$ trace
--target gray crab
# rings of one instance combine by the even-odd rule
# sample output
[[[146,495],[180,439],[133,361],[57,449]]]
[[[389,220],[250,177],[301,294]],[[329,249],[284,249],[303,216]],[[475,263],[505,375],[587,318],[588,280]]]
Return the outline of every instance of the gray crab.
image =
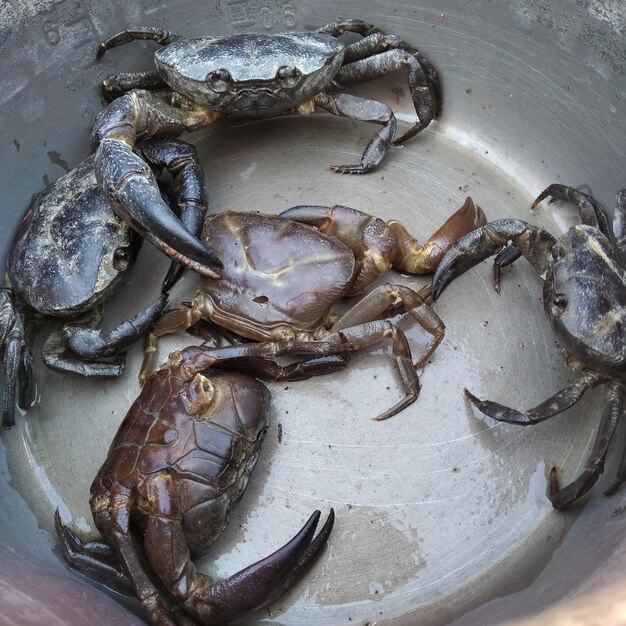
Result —
[[[32,326],[45,320],[55,319],[64,321],[63,331],[53,332],[43,344],[42,357],[45,365],[56,371],[91,377],[115,377],[122,373],[124,362],[124,352],[130,344],[145,333],[156,320],[167,304],[167,292],[181,274],[182,266],[173,263],[163,285],[163,292],[156,301],[105,335],[98,328],[102,305],[119,285],[125,272],[133,265],[142,241],[124,220],[115,215],[109,202],[98,186],[94,174],[94,158],[90,157],[34,197],[18,226],[7,260],[7,276],[10,283],[0,287],[0,354],[2,358],[3,388],[2,427],[13,426],[15,402],[25,410],[30,401]],[[155,138],[139,143],[136,150],[157,172],[163,168],[169,171],[172,183],[166,197],[191,232],[200,233],[206,207],[206,192],[202,170],[197,166],[194,147],[178,139],[166,140]]]
[[[605,385],[607,400],[594,445],[584,471],[572,482],[561,489],[555,467],[550,474],[549,496],[555,509],[566,508],[589,491],[602,473],[609,445],[622,414],[626,387],[626,188],[617,194],[617,204],[611,229],[604,210],[594,198],[573,188],[555,183],[543,191],[532,204],[533,208],[546,197],[576,203],[583,224],[571,228],[557,239],[544,230],[518,219],[504,219],[491,222],[460,238],[444,256],[435,273],[433,281],[433,298],[437,299],[450,282],[471,267],[500,250],[495,262],[494,282],[497,289],[500,268],[511,263],[522,254],[544,280],[543,295],[544,308],[560,344],[565,351],[567,365],[579,373],[578,378],[539,405],[523,412],[489,401],[482,401],[466,390],[466,397],[482,412],[499,421],[524,425],[536,424],[566,410],[576,403],[589,388]],[[626,478],[626,463],[623,459],[615,484],[604,493],[613,493]],[[513,246],[505,247],[510,240]]]
[[[219,259],[181,225],[162,200],[150,168],[133,150],[136,140],[159,135],[175,136],[205,127],[221,117],[273,116],[287,113],[307,115],[320,108],[338,116],[380,124],[382,128],[370,140],[359,164],[332,166],[333,171],[350,174],[363,174],[376,168],[391,145],[404,142],[426,127],[440,111],[441,93],[437,70],[415,47],[367,22],[349,19],[337,21],[312,32],[269,35],[253,34],[188,39],[160,29],[142,28],[121,32],[101,44],[98,57],[111,48],[139,39],[152,40],[164,46],[155,53],[156,70],[109,76],[103,83],[104,94],[115,99],[97,116],[92,131],[92,144],[96,149],[96,175],[102,188],[123,216],[143,235],[166,254],[206,276],[215,276],[212,267],[221,267]],[[400,69],[408,69],[408,85],[419,120],[400,138],[395,139],[396,121],[393,111],[385,104],[346,93],[333,93],[347,85],[373,79]],[[337,38],[348,31],[362,35],[363,39],[345,46]]]

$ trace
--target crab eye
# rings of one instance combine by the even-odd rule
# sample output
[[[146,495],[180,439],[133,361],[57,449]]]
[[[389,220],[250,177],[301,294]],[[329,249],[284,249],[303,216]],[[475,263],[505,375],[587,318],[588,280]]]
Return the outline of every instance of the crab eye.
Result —
[[[551,253],[553,260],[557,261],[561,259],[565,256],[565,251],[559,246],[555,244],[551,249]]]
[[[126,270],[129,266],[131,262],[131,258],[129,252],[126,248],[117,248],[114,253],[113,258],[113,266],[117,271],[122,272]]]
[[[229,72],[225,69],[219,69],[219,70],[209,73],[206,78],[209,87],[216,92],[224,92],[228,90],[232,82],[232,78]]]
[[[300,80],[303,74],[296,67],[290,66],[283,66],[278,69],[277,74],[277,78],[287,86],[292,87],[296,85]]]
[[[555,316],[561,315],[565,310],[567,306],[568,301],[566,296],[562,294],[556,294],[552,301],[552,311]]]

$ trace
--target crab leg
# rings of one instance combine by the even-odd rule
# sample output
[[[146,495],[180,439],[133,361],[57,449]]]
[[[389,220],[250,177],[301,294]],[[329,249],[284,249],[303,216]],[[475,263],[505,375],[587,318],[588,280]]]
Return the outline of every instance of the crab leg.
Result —
[[[405,396],[389,409],[373,419],[380,420],[387,419],[403,410],[418,398],[420,390],[419,378],[413,365],[410,346],[403,331],[387,320],[376,320],[357,326],[332,332],[323,339],[314,341],[286,340],[244,344],[209,350],[198,349],[181,367],[190,372],[200,371],[216,366],[223,360],[246,359],[253,357],[271,359],[287,356],[320,356],[336,354],[343,354],[371,347],[386,340],[391,342],[393,359],[398,370]]]
[[[546,231],[518,219],[503,219],[491,222],[469,233],[456,241],[444,256],[434,273],[432,294],[434,301],[438,298],[449,283],[469,269],[500,250],[510,241],[525,257],[541,276],[547,270],[550,251],[556,239]]]
[[[205,577],[197,574],[185,540],[181,515],[171,477],[166,472],[149,477],[141,487],[143,494],[160,513],[149,515],[144,536],[144,547],[151,566],[173,597],[181,604],[184,611],[204,624],[223,624],[227,620],[245,615],[270,604],[292,585],[319,554],[330,534],[334,521],[333,509],[316,537],[315,531],[321,512],[316,511],[296,536],[276,552],[219,583],[212,583]],[[157,590],[142,566],[131,538],[129,524],[130,494],[122,491],[97,500],[93,517],[100,532],[110,540],[112,552],[121,563],[152,623],[159,625],[172,623]],[[108,560],[110,555],[104,553],[98,557]],[[73,543],[71,534],[62,538]],[[101,545],[96,543],[95,550],[101,552]]]
[[[141,27],[134,29],[128,29],[117,34],[102,42],[99,47],[96,56],[99,59],[109,50],[136,40],[149,40],[154,41],[163,46],[169,44],[181,37],[176,34],[162,29],[150,27]]]
[[[16,395],[20,406],[25,407],[29,400],[29,390],[32,382],[31,357],[25,338],[23,315],[21,309],[13,300],[10,287],[1,287],[0,292],[0,351],[3,355],[2,362],[2,369],[4,381],[2,392],[2,427],[9,428],[15,425],[15,415]]]
[[[108,538],[113,553],[131,581],[136,594],[147,613],[151,623],[161,626],[170,626],[176,623],[170,618],[170,612],[163,602],[157,589],[150,579],[140,562],[131,536],[130,523],[130,515],[132,507],[131,493],[129,489],[120,487],[116,491],[112,491],[108,496],[98,496],[97,501],[92,504],[96,526],[102,535]]]
[[[98,541],[83,542],[73,531],[62,523],[58,507],[55,513],[55,527],[57,536],[60,542],[64,557],[72,569],[78,571],[87,577],[100,583],[124,595],[133,595],[133,589],[129,579],[118,563],[110,547],[106,543]]]
[[[134,89],[152,90],[163,89],[170,89],[158,72],[154,70],[155,71],[134,72],[122,72],[108,76],[103,80],[101,88],[106,101],[111,102],[117,98]]]
[[[558,392],[539,405],[522,413],[518,411],[492,401],[482,401],[472,394],[469,390],[465,389],[465,395],[479,411],[498,421],[522,425],[531,425],[539,423],[568,409],[579,401],[587,390],[594,387],[607,382],[607,378],[597,373],[586,371],[577,379],[566,386]]]
[[[64,340],[73,353],[87,359],[95,359],[117,355],[148,331],[162,313],[168,301],[168,294],[162,294],[158,299],[132,318],[124,321],[104,337],[100,329],[95,328],[101,320],[100,314],[95,310],[87,314],[91,317],[86,324],[67,323],[62,330]]]
[[[609,227],[606,211],[593,197],[582,192],[572,187],[560,184],[552,184],[539,194],[532,204],[530,209],[535,209],[537,205],[545,199],[550,197],[550,203],[558,200],[574,204],[578,210],[582,224],[588,225],[599,229],[607,238],[611,239],[612,233]]]
[[[331,165],[330,170],[344,174],[365,174],[375,169],[380,163],[390,146],[396,130],[396,118],[391,108],[384,104],[376,101],[344,93],[334,95],[327,92],[322,92],[313,98],[314,104],[337,116],[345,117],[356,120],[378,123],[384,126],[373,136],[363,152],[360,165]],[[300,113],[300,108],[295,110]]]
[[[531,209],[535,209],[544,199],[550,197],[550,203],[558,200],[575,204],[577,208],[582,223],[599,229],[610,240],[614,240],[613,233],[618,240],[621,232],[622,242],[617,242],[618,247],[623,246],[624,236],[626,229],[626,222],[623,211],[615,210],[612,232],[609,226],[606,211],[593,197],[574,188],[559,184],[551,184],[532,202]],[[493,273],[493,282],[495,291],[499,293],[500,289],[500,283],[501,269],[511,264],[523,254],[513,246],[508,246],[499,252],[494,261]]]
[[[264,380],[273,381],[292,381],[305,380],[314,376],[328,374],[343,369],[348,365],[349,359],[348,354],[330,354],[297,361],[286,366],[282,366],[270,359],[259,357],[252,357],[241,360],[227,361],[220,361],[219,367],[225,369],[233,369],[237,371],[251,374]]]
[[[184,108],[174,106],[148,91],[136,90],[116,99],[97,116],[92,132],[92,145],[97,146],[95,161],[95,172],[98,182],[118,213],[142,235],[157,247],[175,260],[205,276],[216,277],[210,266],[222,267],[218,258],[190,233],[162,199],[154,174],[146,162],[132,150],[137,140],[160,135],[176,135],[203,127],[213,122],[219,115],[213,111],[188,102]]]
[[[401,137],[393,142],[396,145],[403,143],[425,128],[441,112],[441,89],[437,70],[419,50],[396,36],[383,33],[378,27],[360,20],[340,20],[317,30],[337,37],[347,32],[360,33],[365,39],[346,46],[344,57],[344,64],[335,78],[336,83],[341,86],[374,79],[404,68],[409,69],[408,82],[409,88],[419,121]]]
[[[392,284],[385,284],[376,288],[340,317],[331,328],[331,332],[337,332],[384,317],[391,311],[396,314],[400,312],[408,313],[433,337],[433,341],[420,360],[413,366],[419,369],[431,356],[443,339],[445,332],[445,326],[442,320],[431,307],[427,305],[419,294],[411,289],[402,285]]]
[[[560,488],[555,467],[551,473],[549,497],[555,509],[564,509],[588,492],[593,486],[603,472],[608,449],[623,411],[624,399],[626,390],[620,383],[614,382],[606,383],[607,404],[604,410],[593,447],[582,474],[565,487]],[[618,482],[611,486],[605,496],[614,491],[620,483],[618,474]]]

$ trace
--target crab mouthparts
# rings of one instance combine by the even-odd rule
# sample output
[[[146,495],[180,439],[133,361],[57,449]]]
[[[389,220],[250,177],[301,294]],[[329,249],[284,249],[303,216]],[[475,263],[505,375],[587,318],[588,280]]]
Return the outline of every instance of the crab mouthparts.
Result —
[[[238,110],[256,112],[254,111],[264,112],[277,106],[280,100],[273,91],[267,90],[242,90],[232,100],[232,106]]]

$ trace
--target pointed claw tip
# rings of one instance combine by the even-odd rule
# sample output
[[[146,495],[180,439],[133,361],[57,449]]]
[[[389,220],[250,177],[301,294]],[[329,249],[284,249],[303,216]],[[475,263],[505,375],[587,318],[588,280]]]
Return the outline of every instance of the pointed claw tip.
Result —
[[[466,397],[472,404],[477,406],[477,405],[481,403],[481,400],[473,394],[466,388],[464,388],[464,393]]]
[[[319,535],[327,538],[330,534],[334,525],[335,519],[335,513],[333,508],[331,507],[330,511],[323,526],[320,531]]]
[[[381,414],[372,418],[375,421],[384,421],[390,418],[392,416],[386,413],[382,413],[384,414]]]
[[[606,489],[603,493],[604,496],[607,497],[613,496],[626,481],[623,479],[617,479],[613,484]]]

